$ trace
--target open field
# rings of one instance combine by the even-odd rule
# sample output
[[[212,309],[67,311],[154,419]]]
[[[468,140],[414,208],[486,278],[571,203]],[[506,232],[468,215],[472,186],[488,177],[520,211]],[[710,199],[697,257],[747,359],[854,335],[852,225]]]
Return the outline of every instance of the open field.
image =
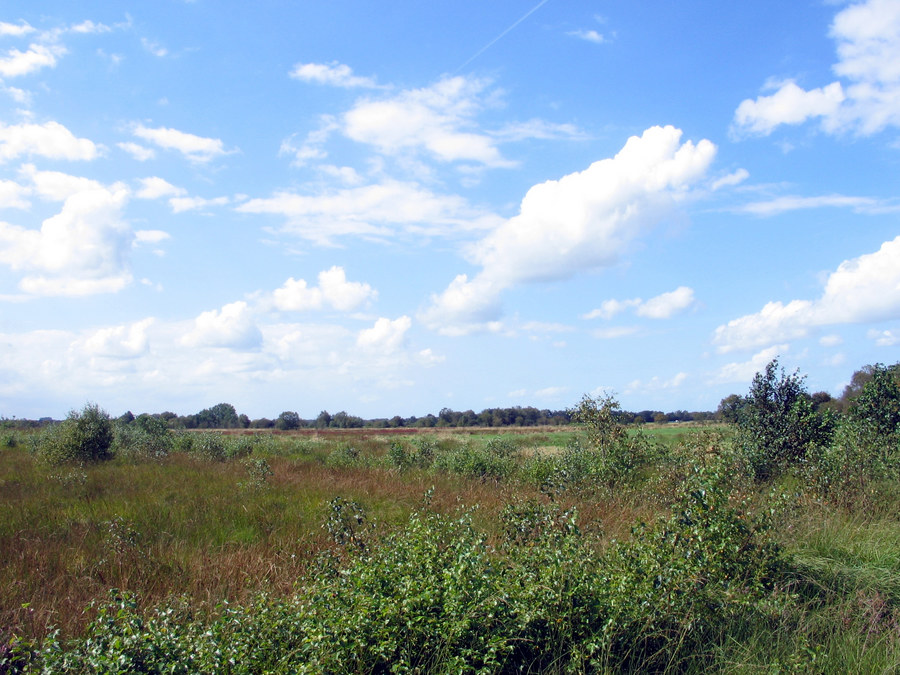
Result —
[[[288,593],[312,556],[327,547],[327,535],[322,528],[328,500],[338,496],[363,503],[382,528],[399,523],[420,505],[427,489],[434,488],[433,506],[450,513],[459,503],[481,505],[486,512],[498,510],[518,492],[540,495],[539,490],[445,473],[410,471],[400,474],[383,462],[392,442],[414,435],[446,447],[460,445],[470,438],[518,438],[521,453],[558,453],[574,436],[572,429],[541,431],[473,429],[444,431],[412,430],[301,430],[289,432],[191,432],[195,434],[262,439],[252,455],[266,461],[272,473],[262,485],[253,485],[247,467],[239,461],[213,462],[185,453],[173,453],[162,461],[117,460],[99,465],[57,467],[36,462],[23,445],[0,453],[0,578],[4,579],[0,625],[21,635],[42,636],[51,624],[70,636],[82,629],[90,616],[82,611],[110,587],[137,592],[148,605],[172,595],[186,594],[211,606],[223,600],[247,599],[261,589]],[[336,458],[350,446],[362,455],[357,466],[346,466]]]
[[[380,672],[390,664],[407,664],[412,672],[782,672],[896,672],[900,663],[900,505],[895,483],[881,483],[857,504],[838,504],[808,490],[794,473],[761,485],[729,470],[733,449],[728,428],[668,425],[629,433],[617,440],[641,461],[621,472],[576,429],[291,432],[262,434],[199,432],[175,434],[169,453],[153,458],[125,451],[102,463],[50,465],[32,454],[37,442],[22,433],[0,450],[0,645],[0,672],[25,672],[29,667],[76,672],[177,672]]]

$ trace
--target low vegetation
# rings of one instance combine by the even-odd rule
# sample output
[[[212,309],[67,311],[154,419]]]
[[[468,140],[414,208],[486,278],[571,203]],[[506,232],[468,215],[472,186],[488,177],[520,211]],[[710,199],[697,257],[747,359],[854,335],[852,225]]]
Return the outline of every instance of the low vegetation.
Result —
[[[58,425],[41,430],[4,428],[0,451],[0,673],[328,673],[897,672],[900,668],[900,397],[896,367],[872,366],[844,410],[818,404],[798,374],[786,374],[774,361],[754,379],[748,394],[727,401],[731,423],[674,430],[624,427],[616,399],[586,397],[568,413],[578,426],[537,428],[528,433],[425,431],[407,434],[321,432],[317,435],[263,432],[173,431],[156,416],[114,420],[91,404]]]

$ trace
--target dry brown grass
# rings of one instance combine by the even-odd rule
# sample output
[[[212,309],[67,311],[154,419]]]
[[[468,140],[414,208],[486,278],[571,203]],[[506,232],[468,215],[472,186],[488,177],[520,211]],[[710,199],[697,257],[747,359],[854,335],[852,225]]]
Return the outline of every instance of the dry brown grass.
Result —
[[[383,468],[333,468],[324,463],[318,449],[315,456],[268,456],[272,473],[265,488],[247,487],[247,469],[238,462],[204,462],[177,452],[159,463],[115,461],[89,467],[49,467],[39,464],[22,448],[0,450],[0,631],[40,639],[52,625],[65,637],[79,634],[93,615],[86,609],[92,601],[104,600],[111,588],[135,592],[144,606],[153,606],[173,596],[185,596],[194,608],[213,608],[222,601],[241,602],[261,591],[289,594],[316,554],[331,545],[323,525],[328,500],[338,496],[359,502],[384,531],[403,523],[411,511],[422,507],[425,492],[433,489],[430,508],[450,514],[461,507],[477,506],[475,522],[490,532],[505,505],[520,498],[546,499],[538,490],[509,482],[496,482],[415,470],[402,473]],[[645,508],[624,498],[587,499],[571,497],[563,506],[578,504],[581,522],[610,536],[622,536]],[[383,455],[390,438],[328,433],[333,445],[352,439],[357,450],[375,456]],[[436,441],[452,442],[450,432],[441,432]]]

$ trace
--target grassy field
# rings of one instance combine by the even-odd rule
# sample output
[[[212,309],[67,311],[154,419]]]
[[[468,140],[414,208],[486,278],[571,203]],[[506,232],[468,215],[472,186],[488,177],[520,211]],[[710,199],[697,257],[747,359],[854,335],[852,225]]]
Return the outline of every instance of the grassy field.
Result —
[[[39,461],[22,433],[0,451],[0,672],[315,672],[607,672],[898,672],[900,665],[900,495],[894,482],[875,485],[864,502],[841,505],[822,498],[795,474],[761,485],[729,471],[731,444],[724,428],[665,425],[621,438],[626,466],[595,452],[575,429],[306,432],[222,435],[211,431],[179,435],[164,457],[121,452],[109,462],[55,465]]]

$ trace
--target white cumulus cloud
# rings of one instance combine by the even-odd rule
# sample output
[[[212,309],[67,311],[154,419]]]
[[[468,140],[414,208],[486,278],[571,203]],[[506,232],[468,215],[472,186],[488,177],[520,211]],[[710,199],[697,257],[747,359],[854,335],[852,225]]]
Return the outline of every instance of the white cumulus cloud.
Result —
[[[167,232],[159,230],[137,230],[135,233],[135,244],[154,244],[159,243],[170,238],[170,234]]]
[[[155,158],[156,154],[153,149],[131,142],[121,142],[116,144],[118,147],[132,156],[135,160],[143,162]]]
[[[31,44],[25,52],[15,49],[8,50],[0,59],[0,77],[9,78],[27,75],[47,67],[54,67],[57,63],[57,59],[66,53],[65,49],[58,45]]]
[[[429,326],[445,331],[454,324],[472,324],[497,310],[500,292],[521,283],[567,279],[584,270],[603,268],[615,264],[631,242],[670,214],[678,204],[690,195],[693,187],[705,174],[715,155],[715,146],[707,140],[681,142],[681,130],[668,126],[648,128],[641,137],[631,137],[616,156],[596,162],[585,170],[531,187],[521,203],[519,214],[502,223],[470,250],[469,258],[483,269],[470,280],[465,274],[458,276],[443,294],[432,298],[432,306],[423,313],[423,319]]]
[[[253,349],[259,347],[262,342],[262,334],[254,320],[253,313],[246,302],[239,301],[224,305],[220,310],[211,310],[200,314],[194,321],[193,329],[182,340],[182,344],[192,347],[213,347],[237,349]]]
[[[642,303],[637,307],[636,312],[639,316],[656,319],[667,319],[691,307],[694,303],[694,293],[692,289],[686,286],[682,286],[673,291],[662,294]]]
[[[717,328],[713,340],[721,353],[739,349],[751,349],[775,342],[783,342],[804,337],[814,328],[825,326],[900,319],[900,236],[892,240],[884,243],[878,251],[845,261],[828,277],[821,297],[815,300],[793,300],[786,304],[777,301],[769,302],[757,313],[737,318]]]
[[[0,36],[7,36],[20,37],[31,33],[35,31],[35,29],[27,23],[23,22],[19,24],[14,24],[6,22],[0,22]]]
[[[103,328],[95,331],[84,340],[84,349],[90,356],[95,356],[125,359],[135,358],[146,354],[149,350],[148,328],[155,322],[154,318],[149,318],[130,324]]]
[[[602,34],[595,30],[591,29],[589,30],[582,30],[572,31],[566,34],[580,39],[597,44],[601,44],[607,41],[607,40]]]
[[[739,133],[768,135],[781,124],[798,124],[817,118],[826,132],[852,131],[864,135],[875,133],[889,127],[900,127],[900,6],[896,0],[869,0],[847,6],[836,15],[829,34],[837,43],[838,62],[833,66],[834,73],[844,80],[807,90],[789,80],[769,86],[774,93],[743,101],[738,107],[734,119],[734,130]]]
[[[136,192],[135,196],[141,199],[157,199],[163,197],[181,196],[186,194],[186,189],[178,187],[159,177],[154,177],[140,179],[141,188]]]
[[[209,207],[224,206],[230,203],[230,198],[225,196],[213,198],[189,197],[178,196],[169,198],[169,203],[174,214],[183,212],[203,209]]]
[[[13,125],[7,125],[0,122],[0,161],[13,160],[23,156],[38,156],[50,159],[77,160],[93,160],[100,154],[97,147],[90,139],[78,138],[62,124],[51,121],[43,124],[25,123]]]
[[[30,192],[29,188],[14,181],[0,179],[0,208],[6,208],[27,209],[30,205],[28,198]]]
[[[394,320],[379,318],[371,328],[360,331],[357,340],[357,346],[364,349],[389,353],[395,352],[403,346],[406,334],[412,324],[411,319],[404,315]]]
[[[773,94],[743,101],[739,106],[735,114],[735,123],[740,130],[764,135],[768,135],[780,124],[800,124],[811,118],[834,116],[846,98],[840,83],[835,82],[825,87],[808,91],[804,90],[791,80],[781,84]]]
[[[787,351],[789,347],[786,343],[769,347],[754,354],[748,361],[728,363],[721,367],[714,377],[714,382],[725,383],[749,383],[758,372],[762,372],[767,364]]]
[[[352,311],[377,297],[377,291],[366,283],[348,281],[344,269],[336,265],[318,274],[318,286],[312,287],[303,279],[289,278],[284,285],[272,293],[272,303],[279,311],[302,311],[319,310],[327,304],[338,311],[347,312]]]
[[[129,196],[127,187],[119,183],[108,186],[90,180],[52,172],[34,172],[35,189],[46,198],[63,201],[61,212],[43,221],[39,230],[0,222],[0,263],[8,265],[13,271],[24,273],[19,285],[24,292],[34,295],[54,295],[73,296],[118,291],[132,280],[127,258],[135,235],[121,215]]]
[[[614,299],[604,301],[599,308],[586,313],[582,318],[587,319],[599,318],[604,319],[609,319],[629,309],[633,309],[638,316],[655,319],[667,319],[691,307],[694,303],[694,293],[692,289],[686,286],[682,286],[673,291],[664,293],[645,301],[639,298],[618,301]]]
[[[868,331],[867,338],[874,340],[877,346],[893,346],[900,343],[900,331],[892,330],[873,330]]]

